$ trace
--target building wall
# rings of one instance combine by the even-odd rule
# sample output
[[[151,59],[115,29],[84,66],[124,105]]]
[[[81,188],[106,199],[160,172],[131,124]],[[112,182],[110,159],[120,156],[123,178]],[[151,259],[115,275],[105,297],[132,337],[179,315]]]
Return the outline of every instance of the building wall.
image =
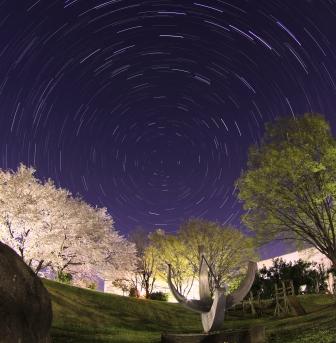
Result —
[[[331,262],[326,256],[321,253],[315,248],[309,248],[299,251],[297,251],[283,255],[264,260],[257,262],[258,266],[259,269],[265,266],[268,268],[273,264],[273,260],[277,258],[281,258],[285,261],[288,262],[292,262],[297,261],[300,259],[310,262],[315,262],[319,264],[323,264],[325,267],[327,269],[331,267]]]

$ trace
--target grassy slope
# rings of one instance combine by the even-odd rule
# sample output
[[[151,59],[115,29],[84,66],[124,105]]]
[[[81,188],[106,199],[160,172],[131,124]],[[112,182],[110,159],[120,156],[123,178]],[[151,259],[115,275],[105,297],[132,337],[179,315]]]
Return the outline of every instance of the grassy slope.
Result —
[[[64,285],[46,280],[44,282],[52,296],[54,319],[52,333],[55,342],[122,342],[157,342],[161,331],[180,331],[186,329],[190,331],[198,331],[202,329],[198,319],[198,315],[180,307],[179,305],[141,299],[137,299],[102,293]]]
[[[54,343],[66,342],[81,343],[102,342],[111,343],[138,342],[142,343],[159,342],[161,331],[180,332],[198,332],[202,330],[199,315],[189,311],[179,305],[139,299],[135,299],[102,293],[64,285],[47,280],[43,281],[52,295],[54,317],[52,333]],[[270,315],[260,319],[251,319],[248,315],[242,316],[241,312],[233,312],[228,315],[225,322],[225,328],[231,328],[246,327],[252,324],[265,325],[267,334],[270,342],[297,343],[336,343],[336,306],[334,301],[330,296],[303,296],[300,301],[308,312],[306,316],[276,319]]]

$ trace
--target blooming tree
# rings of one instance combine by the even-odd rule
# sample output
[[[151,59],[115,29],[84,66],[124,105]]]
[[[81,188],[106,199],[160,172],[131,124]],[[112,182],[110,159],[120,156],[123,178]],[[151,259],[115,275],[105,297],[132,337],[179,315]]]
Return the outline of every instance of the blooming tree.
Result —
[[[0,170],[0,240],[14,249],[37,273],[42,269],[48,267],[58,274],[63,273],[70,273],[79,278],[83,277],[87,278],[112,276],[114,278],[121,277],[123,273],[133,271],[135,263],[135,247],[117,232],[114,228],[114,223],[112,218],[105,208],[92,207],[81,199],[74,197],[65,189],[57,188],[51,180],[42,182],[35,177],[35,170],[21,165],[16,172]]]
[[[0,239],[6,244],[10,246],[24,259],[27,264],[31,264],[38,241],[38,237],[42,230],[42,216],[37,199],[43,197],[42,189],[38,181],[33,176],[33,170],[21,165],[15,174],[9,171],[0,171],[0,221],[2,226]]]

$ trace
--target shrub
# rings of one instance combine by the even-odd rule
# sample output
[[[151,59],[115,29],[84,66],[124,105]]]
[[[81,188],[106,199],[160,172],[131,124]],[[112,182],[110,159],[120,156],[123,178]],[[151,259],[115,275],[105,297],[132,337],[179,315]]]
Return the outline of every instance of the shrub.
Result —
[[[319,265],[313,262],[304,261],[300,259],[294,262],[287,262],[280,258],[273,259],[273,265],[268,268],[264,267],[260,269],[256,275],[254,282],[251,289],[254,294],[260,294],[261,298],[266,299],[273,297],[274,293],[274,284],[279,283],[281,280],[286,281],[292,280],[295,291],[295,294],[300,294],[300,285],[307,285],[307,293],[314,293],[317,287],[320,289],[324,289],[325,281],[327,274],[322,265]]]
[[[134,297],[139,298],[140,296],[138,289],[135,287],[131,287],[133,288],[130,288],[129,292],[129,296],[132,297]]]
[[[113,286],[122,290],[123,294],[124,295],[128,293],[126,292],[130,293],[130,290],[132,287],[129,280],[120,278],[122,279],[117,279],[112,282]]]
[[[158,292],[154,292],[149,295],[149,299],[153,300],[162,301],[168,301],[168,293],[164,293],[159,291]]]
[[[87,288],[92,290],[96,290],[97,289],[97,285],[96,282],[90,282],[89,284],[88,282]]]
[[[57,281],[58,281],[65,284],[71,284],[72,279],[72,275],[70,273],[60,272],[59,272],[57,276]]]
[[[99,287],[98,286],[97,281],[96,281],[92,279],[84,278],[73,277],[71,283],[72,285],[77,287],[90,289],[95,290]]]

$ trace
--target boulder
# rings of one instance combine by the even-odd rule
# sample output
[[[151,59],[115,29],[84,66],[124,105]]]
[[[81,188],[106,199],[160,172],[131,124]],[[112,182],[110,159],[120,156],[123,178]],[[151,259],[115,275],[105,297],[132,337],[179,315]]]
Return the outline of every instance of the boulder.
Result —
[[[13,250],[6,245],[0,242],[0,343],[51,343],[49,332],[52,320],[52,310],[50,296],[40,279],[34,273]]]

